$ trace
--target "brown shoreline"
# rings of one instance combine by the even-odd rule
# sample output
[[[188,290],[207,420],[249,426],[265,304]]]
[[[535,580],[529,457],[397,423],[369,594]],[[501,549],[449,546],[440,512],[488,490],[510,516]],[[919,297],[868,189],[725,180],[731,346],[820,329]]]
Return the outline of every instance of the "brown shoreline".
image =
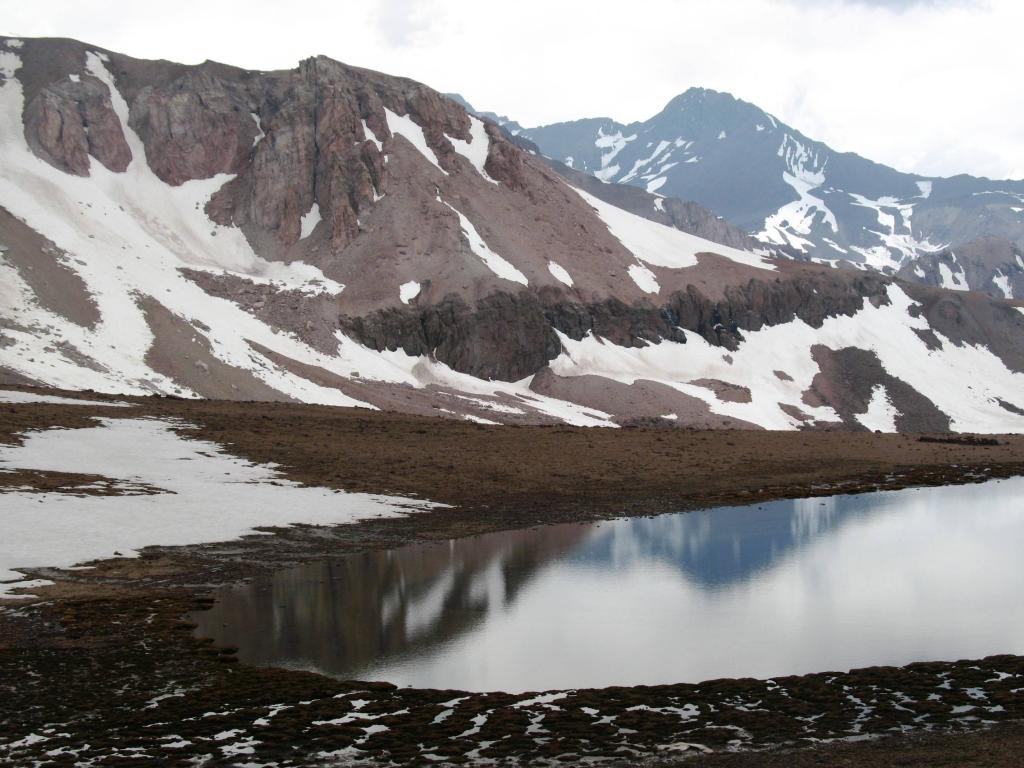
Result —
[[[0,612],[0,735],[0,750],[46,723],[67,722],[68,746],[90,743],[89,756],[128,760],[125,747],[142,744],[151,751],[159,729],[137,710],[161,691],[193,688],[193,695],[161,700],[155,710],[178,727],[221,704],[235,712],[222,725],[252,730],[250,715],[272,690],[293,702],[311,699],[344,702],[354,686],[302,673],[250,668],[192,638],[180,616],[189,609],[202,609],[208,588],[286,564],[362,550],[534,525],[656,513],[778,498],[973,481],[1024,473],[1024,436],[998,436],[998,445],[920,442],[918,437],[845,432],[745,433],[667,429],[582,429],[556,426],[488,427],[434,418],[290,404],[189,401],[160,398],[122,398],[138,404],[129,410],[81,406],[0,404],[0,441],[11,442],[25,429],[86,426],[90,417],[176,417],[198,426],[187,434],[217,442],[252,461],[276,461],[291,480],[353,490],[409,495],[450,504],[452,508],[397,519],[324,529],[292,528],[238,542],[146,551],[140,559],[105,561],[92,571],[38,572],[58,584],[38,592],[48,603]],[[886,765],[878,755],[926,755],[937,738],[946,750],[999,751],[991,740],[971,734],[896,740],[891,750],[878,742],[814,748],[809,755],[829,753],[838,765]],[[796,729],[799,707],[782,702],[772,716],[747,726],[754,747],[809,742]],[[337,717],[340,710],[322,702],[306,719],[297,716],[281,734],[257,728],[287,764],[313,764],[309,755],[289,749],[288,740],[307,742],[311,719]],[[579,755],[612,748],[616,739],[567,715],[548,712],[559,739]],[[610,689],[584,693],[595,709],[615,707],[617,701],[656,704],[694,687],[661,686],[656,689]],[[435,716],[439,694],[374,688],[373,706],[407,708]],[[710,765],[812,764],[806,753],[755,752],[697,759]],[[888,676],[925,689],[929,675],[948,674],[973,680],[972,662],[954,662],[917,671],[893,670]],[[380,733],[362,751],[415,764],[420,757],[403,741]],[[675,732],[668,722],[652,729],[634,724],[631,762]],[[844,710],[835,691],[822,690],[820,676],[804,676],[791,686]],[[499,702],[476,696],[452,716],[451,730]],[[1024,696],[1003,691],[998,721],[1024,718]],[[885,676],[869,671],[835,676],[843,685],[878,687]],[[520,738],[508,755],[525,761],[545,758],[545,751]],[[733,696],[755,696],[765,681],[721,681]],[[883,702],[879,728],[906,726],[897,706]],[[18,749],[17,760],[34,759],[59,745],[52,739]],[[521,731],[523,710],[500,704],[509,734]],[[1024,745],[1020,727],[1002,726],[998,743]],[[176,759],[210,747],[197,720],[195,749],[183,747]],[[398,719],[393,724],[429,740],[432,730]],[[995,663],[1024,675],[1024,659],[1006,656]],[[338,745],[357,738],[349,724],[328,739]],[[963,728],[957,719],[933,714],[936,728]],[[18,478],[53,489],[68,478]],[[713,729],[700,736],[711,747],[726,746]],[[850,726],[839,714],[822,734]],[[713,702],[717,693],[698,694]]]

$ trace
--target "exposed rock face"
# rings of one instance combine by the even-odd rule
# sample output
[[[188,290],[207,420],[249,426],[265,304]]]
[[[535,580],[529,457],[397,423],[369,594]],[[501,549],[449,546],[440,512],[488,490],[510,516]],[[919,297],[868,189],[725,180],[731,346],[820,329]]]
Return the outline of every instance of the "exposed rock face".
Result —
[[[42,90],[25,108],[26,137],[38,155],[61,170],[80,176],[89,176],[90,156],[112,171],[120,172],[126,169],[132,158],[119,121],[113,109],[107,87],[94,77],[82,74],[76,82],[67,80],[55,83]]]
[[[694,286],[671,295],[661,307],[646,301],[627,304],[615,297],[592,303],[576,303],[560,291],[547,291],[537,296],[528,293],[491,295],[471,307],[454,295],[433,306],[383,310],[360,317],[342,317],[341,329],[374,350],[402,350],[411,355],[432,355],[455,370],[479,377],[515,381],[536,373],[559,354],[561,348],[555,330],[577,341],[591,334],[621,346],[634,347],[665,339],[685,344],[684,330],[697,333],[712,344],[735,350],[743,340],[743,331],[754,331],[798,319],[819,328],[828,316],[851,316],[864,307],[865,300],[878,304],[885,300],[885,277],[852,272],[817,271],[773,282],[751,280],[745,285],[727,288],[725,300],[710,300]]]
[[[370,348],[383,351],[401,349],[410,355],[432,356],[454,369],[480,378],[516,381],[536,373],[560,352],[560,344],[537,298],[530,293],[510,294],[498,293],[482,299],[472,309],[457,296],[449,296],[439,303],[425,308],[391,309],[367,316],[341,319],[341,328]]]
[[[248,94],[236,84],[218,77],[205,65],[197,70],[187,71],[181,78],[166,84],[142,87],[133,101],[130,122],[146,146],[149,165],[160,178],[175,186],[192,179],[208,178],[219,173],[237,174],[246,165],[259,131]]]

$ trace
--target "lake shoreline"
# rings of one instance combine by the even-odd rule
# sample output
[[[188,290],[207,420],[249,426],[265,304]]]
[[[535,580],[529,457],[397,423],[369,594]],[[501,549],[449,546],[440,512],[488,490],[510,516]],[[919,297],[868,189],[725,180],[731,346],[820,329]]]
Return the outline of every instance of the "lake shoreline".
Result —
[[[8,601],[0,614],[0,660],[5,695],[0,730],[23,744],[7,755],[25,761],[61,746],[86,749],[81,756],[126,755],[132,746],[165,759],[208,753],[309,764],[316,751],[348,750],[414,762],[422,758],[396,732],[436,735],[440,756],[454,757],[487,739],[489,728],[520,733],[508,754],[547,760],[556,743],[579,754],[627,749],[670,758],[673,750],[656,749],[684,739],[714,749],[727,748],[738,727],[753,735],[746,749],[822,737],[794,730],[811,717],[816,730],[850,728],[849,703],[818,674],[787,679],[800,690],[796,707],[783,703],[751,718],[750,712],[681,729],[652,714],[622,720],[623,745],[574,713],[558,713],[542,702],[518,707],[474,694],[447,716],[445,729],[427,728],[456,694],[341,683],[311,674],[241,666],[231,651],[191,637],[192,625],[180,617],[207,604],[209,589],[294,563],[352,552],[560,522],[606,519],[776,499],[963,482],[1024,474],[1024,437],[996,436],[999,445],[919,442],[919,437],[846,432],[742,433],[653,429],[603,430],[562,427],[486,427],[434,418],[296,405],[199,402],[156,398],[120,398],[136,404],[115,414],[103,406],[21,405],[0,406],[0,441],[13,442],[27,429],[86,426],[92,416],[177,418],[199,426],[186,433],[218,443],[253,461],[280,463],[289,480],[359,491],[408,495],[449,504],[451,508],[325,529],[295,527],[227,543],[147,550],[137,559],[103,561],[90,571],[35,572],[57,583],[36,592],[44,602]],[[835,676],[854,691],[875,690],[879,718],[873,732],[905,726],[924,713],[940,728],[957,730],[983,723],[905,707],[882,679],[923,692],[944,674],[964,683],[943,707],[977,706],[963,690],[985,688],[992,673],[1024,675],[1024,658],[999,656],[995,661],[929,664]],[[603,712],[632,707],[682,707],[695,696],[692,685],[590,691],[578,706]],[[1002,708],[981,718],[1001,721],[1024,718],[1020,682],[990,688]],[[769,697],[764,681],[721,681],[705,701],[719,708],[729,697]],[[524,734],[539,713],[548,717],[553,741],[544,747]],[[392,730],[377,732],[359,748],[369,716]],[[49,488],[61,478],[20,476],[15,482]],[[475,732],[454,742],[449,738],[469,730],[488,708],[497,710]],[[749,763],[770,765],[768,753],[749,753]],[[40,732],[50,722],[68,738]],[[169,735],[191,743],[167,749]],[[354,709],[351,702],[360,696],[369,703]],[[277,703],[290,706],[267,717]]]

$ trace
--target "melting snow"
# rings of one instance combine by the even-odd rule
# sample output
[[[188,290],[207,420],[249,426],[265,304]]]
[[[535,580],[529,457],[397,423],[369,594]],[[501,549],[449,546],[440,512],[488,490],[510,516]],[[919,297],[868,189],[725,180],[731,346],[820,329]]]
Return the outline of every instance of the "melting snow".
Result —
[[[444,175],[449,175],[441,166],[435,153],[428,144],[422,128],[407,116],[400,116],[386,108],[384,109],[389,131],[394,135],[400,135],[407,139],[422,155]],[[369,135],[373,135],[371,131]]]
[[[619,180],[622,184],[634,178],[640,173],[666,150],[671,146],[670,142],[661,140],[655,149],[649,156],[636,160],[631,170]]]
[[[438,196],[437,199],[453,211],[458,216],[462,230],[466,237],[472,250],[492,272],[504,279],[519,283],[523,285],[528,285],[528,281],[525,275],[505,259],[490,249],[466,216]]]
[[[282,478],[271,466],[254,464],[228,454],[212,442],[186,439],[174,431],[188,426],[172,421],[141,419],[103,419],[97,426],[79,429],[55,429],[27,433],[21,446],[0,446],[0,468],[96,474],[159,488],[163,493],[125,496],[75,496],[61,493],[3,492],[4,535],[0,541],[0,580],[19,579],[18,569],[37,567],[68,567],[82,562],[116,555],[134,556],[140,548],[151,545],[173,546],[229,540],[258,532],[254,528],[295,524],[334,525],[368,518],[403,515],[410,504],[429,508],[437,505],[407,499],[300,486]],[[0,583],[0,595],[19,583]]]
[[[900,414],[891,403],[886,387],[880,384],[873,387],[866,413],[855,416],[857,420],[868,429],[884,432],[896,432],[896,417]]]
[[[318,203],[314,202],[311,208],[300,220],[300,239],[306,239],[314,230],[317,225],[322,220],[320,208]]]
[[[776,269],[760,255],[717,244],[666,225],[651,221],[604,202],[580,190],[572,188],[594,209],[613,235],[632,253],[639,259],[651,265],[669,268],[684,268],[697,265],[697,253],[713,253],[750,266],[770,270]]]
[[[255,147],[266,135],[262,128],[261,120],[258,114],[252,111],[250,114],[253,120],[257,130],[257,134],[253,140],[253,147]]]
[[[499,425],[499,422],[494,421],[471,414],[465,414],[464,416],[465,420],[480,424],[487,425]]]
[[[46,404],[121,407],[132,407],[131,403],[119,401],[103,401],[69,398],[42,394],[35,392],[1,390],[0,395],[0,403],[21,404]]]
[[[379,153],[383,153],[383,144],[369,127],[364,119],[361,119],[361,124],[365,139],[374,143]],[[389,131],[390,129],[390,123],[389,125]]]
[[[663,186],[667,181],[667,177],[661,176],[648,182],[646,186],[646,191],[653,194]]]
[[[403,304],[407,304],[419,295],[421,288],[420,284],[415,281],[410,281],[400,285],[400,299]]]
[[[604,135],[603,129],[599,128],[595,146],[600,149],[607,149],[608,151],[602,153],[601,160],[601,167],[609,172],[611,171],[610,164],[617,154],[629,143],[637,138],[636,134],[626,137],[619,131],[614,134]],[[614,166],[615,171],[618,172],[618,166]],[[604,181],[608,179],[602,177]]]
[[[656,275],[647,267],[640,264],[633,264],[628,269],[628,273],[630,277],[640,289],[647,293],[656,294],[660,292],[660,286],[656,279]]]
[[[854,250],[864,256],[868,265],[879,270],[889,267],[897,270],[903,259],[913,259],[920,253],[935,253],[941,251],[945,246],[932,244],[928,239],[918,240],[913,236],[912,219],[915,203],[902,202],[893,197],[882,197],[874,200],[855,193],[849,193],[854,205],[871,209],[875,212],[878,223],[883,231],[870,230],[881,239],[881,245],[870,248],[854,248]],[[892,257],[894,252],[899,258]]]
[[[950,290],[965,291],[970,290],[963,278],[964,276],[962,269],[955,274],[948,265],[940,260],[938,267],[940,274],[942,287]]]
[[[824,166],[828,162],[822,163],[818,155],[788,134],[782,140],[777,155],[785,159],[788,170],[783,172],[783,181],[796,191],[798,199],[785,205],[766,219],[763,231],[756,236],[760,239],[779,245],[789,245],[803,252],[813,244],[800,235],[809,235],[819,213],[834,233],[838,233],[838,224],[835,216],[822,199],[811,194],[811,191],[823,185],[825,181]]]
[[[717,139],[719,140],[723,140],[727,138],[727,132],[723,130],[718,134]]]
[[[933,189],[933,182],[929,180],[921,180],[916,182],[915,182],[920,192],[920,198],[925,199],[929,198]]]
[[[484,179],[493,184],[499,184],[499,182],[488,175],[484,167],[488,156],[490,139],[486,132],[485,124],[477,117],[469,115],[471,125],[470,130],[471,140],[467,142],[456,138],[448,137],[456,151],[467,159]]]
[[[819,371],[810,349],[819,344],[834,349],[855,346],[875,352],[886,372],[912,386],[951,418],[952,430],[997,433],[1024,430],[1024,417],[1007,413],[995,400],[1024,390],[1024,374],[1009,371],[1000,359],[983,346],[958,345],[936,333],[942,349],[932,351],[914,331],[930,329],[924,316],[913,316],[909,310],[916,305],[897,285],[887,287],[890,303],[876,308],[869,303],[854,316],[828,317],[818,330],[799,320],[744,333],[744,340],[737,350],[729,353],[733,363],[724,362],[721,348],[712,345],[696,333],[688,332],[685,346],[668,340],[638,348],[621,347],[590,335],[579,342],[561,335],[563,353],[550,364],[553,372],[561,376],[598,375],[629,384],[637,380],[658,381],[704,401],[713,413],[742,419],[770,429],[797,429],[801,423],[778,408],[780,404],[793,404],[816,420],[835,421],[839,417],[831,408],[807,406],[801,398]],[[699,377],[741,381],[751,389],[751,403],[722,402],[708,389],[687,383]],[[790,378],[782,381],[772,371],[785,370]]]
[[[993,277],[993,282],[1000,290],[1006,299],[1014,299],[1008,276],[1000,273]]]
[[[573,280],[569,273],[560,265],[553,261],[548,261],[548,268],[553,277],[569,287],[573,287]]]

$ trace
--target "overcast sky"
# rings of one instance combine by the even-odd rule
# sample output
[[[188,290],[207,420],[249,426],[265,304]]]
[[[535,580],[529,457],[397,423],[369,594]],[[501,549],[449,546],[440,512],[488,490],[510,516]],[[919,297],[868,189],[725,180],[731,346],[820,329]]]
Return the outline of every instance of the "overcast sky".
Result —
[[[1020,38],[1024,25],[1024,0],[646,0],[630,3],[595,0],[514,0],[505,4],[480,0],[250,0],[246,2],[187,0],[157,3],[104,0],[0,0],[0,34],[74,37],[138,57],[170,59],[193,63],[209,58],[252,68],[285,68],[312,54],[325,54],[342,61],[420,80],[442,91],[459,91],[479,108],[506,113],[528,126],[595,115],[629,121],[651,117],[673,96],[693,85],[723,90],[757,104],[811,137],[907,171],[940,175],[962,173],[1024,179],[1024,94]]]

